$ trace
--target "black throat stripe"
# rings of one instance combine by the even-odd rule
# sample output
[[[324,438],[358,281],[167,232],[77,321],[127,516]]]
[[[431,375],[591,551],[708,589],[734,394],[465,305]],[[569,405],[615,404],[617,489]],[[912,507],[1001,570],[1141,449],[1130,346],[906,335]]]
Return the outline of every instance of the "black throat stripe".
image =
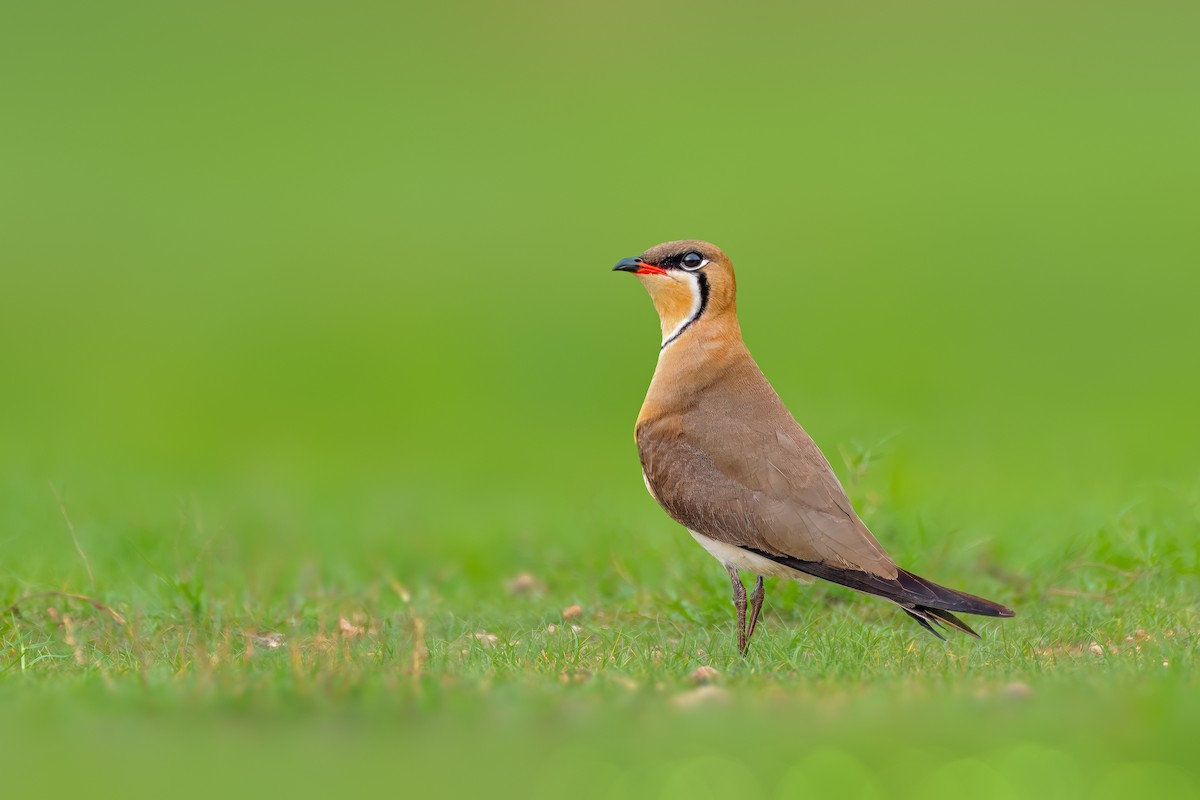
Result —
[[[660,351],[664,349],[678,338],[694,323],[699,319],[706,309],[709,297],[709,285],[705,275],[701,272],[689,273],[694,276],[697,281],[700,295],[700,303],[698,308],[695,312],[674,334],[661,345]]]

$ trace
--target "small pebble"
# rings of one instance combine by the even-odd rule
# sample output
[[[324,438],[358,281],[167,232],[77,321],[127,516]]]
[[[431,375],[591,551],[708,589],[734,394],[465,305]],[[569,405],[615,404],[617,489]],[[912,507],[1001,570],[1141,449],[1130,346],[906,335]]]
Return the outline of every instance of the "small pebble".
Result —
[[[730,692],[719,687],[711,685],[704,685],[695,689],[676,695],[672,700],[673,704],[680,709],[689,709],[704,705],[727,702]]]
[[[523,594],[532,592],[538,589],[538,583],[532,574],[526,572],[518,575],[507,583],[507,589],[510,594]]]
[[[1002,693],[1005,696],[1013,699],[1024,700],[1033,697],[1034,691],[1032,687],[1027,684],[1017,681],[1008,684],[1003,688]]]

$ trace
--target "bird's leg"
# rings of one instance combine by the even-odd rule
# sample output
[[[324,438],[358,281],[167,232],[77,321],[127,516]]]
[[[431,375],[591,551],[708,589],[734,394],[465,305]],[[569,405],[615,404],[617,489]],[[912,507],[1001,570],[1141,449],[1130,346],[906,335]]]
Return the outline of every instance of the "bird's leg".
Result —
[[[765,596],[764,579],[760,574],[757,578],[754,591],[750,597],[751,603],[751,610],[746,637],[748,647],[749,643],[753,636]]]
[[[727,570],[730,576],[733,588],[733,600],[737,613],[737,632],[739,653],[744,654],[747,646],[746,625],[747,599],[745,589],[735,567],[727,565]]]

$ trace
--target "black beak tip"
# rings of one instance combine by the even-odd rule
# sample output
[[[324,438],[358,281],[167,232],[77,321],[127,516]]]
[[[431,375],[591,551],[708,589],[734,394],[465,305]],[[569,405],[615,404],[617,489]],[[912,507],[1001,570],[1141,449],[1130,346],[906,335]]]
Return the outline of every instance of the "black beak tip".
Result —
[[[636,272],[640,267],[640,260],[637,258],[625,258],[618,262],[612,271],[623,271]]]

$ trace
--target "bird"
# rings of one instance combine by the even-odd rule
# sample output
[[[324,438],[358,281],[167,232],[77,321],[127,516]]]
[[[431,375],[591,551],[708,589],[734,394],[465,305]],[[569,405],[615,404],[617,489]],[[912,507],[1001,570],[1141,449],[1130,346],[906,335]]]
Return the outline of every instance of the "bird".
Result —
[[[745,655],[758,623],[765,595],[764,577],[790,578],[808,584],[818,578],[890,601],[940,640],[950,628],[980,638],[956,613],[1012,618],[1014,611],[1000,604],[936,584],[898,566],[856,513],[843,487],[818,445],[794,418],[754,360],[744,343],[736,310],[736,281],[731,261],[720,248],[702,240],[665,242],[617,263],[613,270],[635,274],[648,292],[659,317],[662,337],[656,367],[635,425],[635,438],[645,484],[652,498],[725,568],[732,582],[738,653]],[[755,575],[754,589],[748,598],[741,571]]]

